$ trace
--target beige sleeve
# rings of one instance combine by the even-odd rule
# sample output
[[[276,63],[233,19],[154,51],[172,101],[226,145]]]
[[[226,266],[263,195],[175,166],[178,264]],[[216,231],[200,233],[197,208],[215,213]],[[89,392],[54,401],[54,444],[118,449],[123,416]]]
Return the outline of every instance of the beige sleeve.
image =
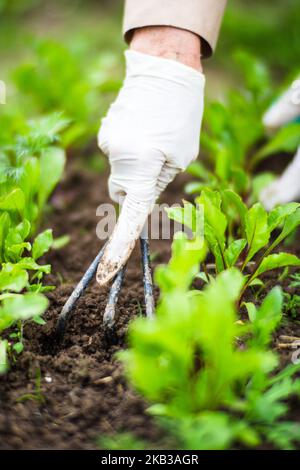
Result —
[[[194,32],[202,38],[202,52],[205,57],[209,56],[215,48],[220,28],[223,15],[227,0],[125,0],[124,28],[123,29],[126,41],[130,41],[132,31],[136,28],[147,26],[158,26],[160,25],[176,27]]]

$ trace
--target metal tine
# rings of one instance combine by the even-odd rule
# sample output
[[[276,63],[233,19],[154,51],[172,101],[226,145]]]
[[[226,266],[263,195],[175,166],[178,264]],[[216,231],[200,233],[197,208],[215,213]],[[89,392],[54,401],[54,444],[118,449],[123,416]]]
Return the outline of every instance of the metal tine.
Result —
[[[84,292],[90,283],[97,269],[100,260],[101,260],[106,245],[104,245],[87,270],[79,282],[66,302],[63,307],[58,319],[56,330],[56,334],[59,339],[61,339],[65,331],[66,325],[73,310],[77,302]]]
[[[111,329],[113,328],[115,320],[116,307],[118,300],[120,291],[122,287],[124,276],[126,269],[126,265],[120,270],[115,277],[109,293],[108,301],[105,310],[103,317],[103,323],[106,328]]]
[[[146,311],[146,315],[150,318],[154,316],[154,305],[153,292],[152,279],[149,255],[149,245],[147,235],[147,227],[145,224],[140,240],[142,255],[143,277],[144,290]],[[116,307],[123,282],[126,269],[126,264],[118,273],[115,278],[109,293],[108,301],[106,307],[103,317],[103,323],[105,327],[111,330],[113,328],[115,320]]]
[[[142,258],[143,278],[144,292],[146,315],[150,319],[154,317],[155,313],[155,306],[153,292],[152,270],[151,269],[150,262],[149,243],[147,229],[146,224],[140,238],[140,242]]]

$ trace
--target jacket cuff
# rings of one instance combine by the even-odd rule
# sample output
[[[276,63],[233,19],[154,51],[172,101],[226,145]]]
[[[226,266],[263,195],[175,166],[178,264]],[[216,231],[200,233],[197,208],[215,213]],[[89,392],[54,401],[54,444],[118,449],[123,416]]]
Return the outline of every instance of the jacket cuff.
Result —
[[[125,39],[129,44],[134,29],[149,26],[171,26],[190,31],[201,37],[202,41],[202,54],[204,58],[210,56],[215,49],[224,12],[227,0],[130,0],[126,0],[123,30]]]

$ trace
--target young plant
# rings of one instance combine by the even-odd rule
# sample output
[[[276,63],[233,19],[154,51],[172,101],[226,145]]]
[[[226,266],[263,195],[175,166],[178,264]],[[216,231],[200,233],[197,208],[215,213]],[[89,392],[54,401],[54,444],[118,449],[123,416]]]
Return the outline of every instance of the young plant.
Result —
[[[197,206],[201,206],[204,216],[204,237],[215,260],[215,272],[219,273],[230,267],[237,266],[244,275],[244,283],[241,293],[241,297],[249,286],[257,285],[262,283],[260,277],[268,271],[289,266],[300,266],[300,259],[295,255],[283,252],[275,253],[277,246],[300,225],[300,210],[298,202],[279,206],[267,213],[261,204],[256,202],[249,210],[238,195],[231,190],[213,191],[209,189],[203,189],[201,195],[195,199],[196,207],[191,209],[192,204],[187,202],[183,208],[174,208],[168,209],[169,217],[188,226],[192,231],[195,224],[194,219],[185,217],[186,212],[194,214],[195,219],[199,210]],[[203,267],[205,273],[210,273],[204,262]]]
[[[41,294],[53,288],[43,284],[43,276],[50,273],[51,266],[38,264],[38,260],[53,246],[53,238],[51,229],[46,230],[34,237],[43,215],[49,197],[62,175],[65,163],[65,152],[57,146],[58,140],[58,134],[66,125],[66,121],[56,114],[24,124],[23,135],[9,141],[9,133],[4,133],[5,139],[0,156],[0,267],[0,373],[6,372],[9,361],[15,360],[15,354],[21,353],[23,349],[23,324],[30,319],[39,324],[43,323],[41,316],[47,308],[48,300]]]
[[[107,73],[107,69],[115,64],[114,60],[107,61],[104,56],[99,58],[97,62],[87,53],[90,46],[82,41],[71,46],[52,40],[34,40],[32,49],[34,53],[32,61],[25,63],[18,67],[14,74],[14,80],[17,87],[22,93],[25,100],[25,106],[29,102],[37,113],[50,113],[61,111],[69,118],[69,125],[63,134],[63,141],[64,147],[79,147],[89,142],[97,133],[100,117],[107,105],[105,95],[119,90],[120,81],[111,79]]]
[[[0,375],[6,372],[9,366],[9,358],[13,358],[13,354],[19,354],[23,349],[22,335],[19,334],[22,323],[30,319],[34,319],[38,324],[41,320],[41,316],[47,308],[48,304],[46,297],[38,293],[33,293],[19,294],[10,292],[6,292],[0,295]],[[20,330],[16,335],[17,336],[11,335],[8,339],[3,337],[3,336],[8,330],[15,326]]]
[[[300,307],[300,295],[296,293],[284,292],[284,305],[283,307],[284,313],[290,316],[295,320],[299,319]],[[291,281],[289,283],[289,287],[292,288],[299,289],[300,285],[300,276],[299,272],[294,274],[290,276]]]
[[[49,250],[53,243],[52,230],[46,230],[38,235],[32,244],[26,240],[30,232],[30,223],[25,220],[17,226],[8,228],[6,234],[2,240],[1,255],[0,286],[0,374],[7,371],[9,359],[14,360],[14,355],[23,352],[23,324],[30,319],[39,324],[45,324],[41,317],[49,303],[43,293],[53,289],[53,287],[43,285],[43,277],[51,271],[51,265],[40,265],[37,261]],[[4,213],[0,219],[0,229],[3,235],[3,219],[8,225],[10,221],[8,214]],[[27,252],[27,256],[23,256],[25,251]]]
[[[161,290],[161,297],[156,316],[153,320],[138,318],[132,323],[129,336],[130,349],[119,354],[125,365],[129,379],[141,394],[152,403],[149,412],[164,419],[179,441],[181,448],[190,449],[226,449],[239,442],[247,446],[257,445],[265,439],[281,447],[290,448],[300,436],[298,424],[281,421],[287,412],[286,397],[300,393],[300,383],[291,379],[296,368],[288,369],[275,376],[270,375],[278,365],[276,355],[267,348],[271,335],[281,318],[282,295],[280,289],[276,288],[267,296],[261,307],[252,312],[252,323],[241,325],[238,321],[237,302],[244,282],[242,273],[234,267],[222,272],[201,292],[189,288],[199,268],[199,263],[204,258],[198,241],[188,241],[182,237],[173,242],[172,257],[168,266],[160,267],[156,272],[156,280]]]

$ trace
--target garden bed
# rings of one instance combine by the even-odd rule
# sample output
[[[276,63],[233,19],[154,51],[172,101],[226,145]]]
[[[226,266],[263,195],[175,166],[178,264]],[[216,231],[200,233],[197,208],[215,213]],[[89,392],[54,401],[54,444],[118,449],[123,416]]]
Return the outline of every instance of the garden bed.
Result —
[[[47,322],[43,327],[28,323],[24,328],[25,350],[8,374],[0,378],[0,399],[1,403],[0,426],[0,449],[96,449],[98,437],[122,431],[133,432],[136,436],[147,440],[157,447],[165,435],[145,412],[147,406],[127,384],[122,374],[121,366],[114,358],[114,353],[126,346],[126,333],[129,320],[140,313],[143,306],[143,291],[139,252],[136,248],[128,266],[124,285],[119,302],[115,345],[109,342],[102,327],[102,317],[107,298],[107,291],[93,283],[84,297],[79,301],[70,322],[62,345],[57,349],[53,344],[52,334],[58,314],[67,298],[101,245],[95,234],[97,220],[96,209],[99,203],[109,202],[107,191],[107,174],[93,174],[72,163],[69,167],[66,178],[53,195],[54,209],[49,221],[56,237],[68,233],[72,241],[62,250],[51,252],[46,261],[52,264],[52,274],[49,281],[57,286],[56,290],[49,294],[50,307],[45,316]],[[170,253],[170,241],[151,241],[151,252],[156,254],[154,265],[168,261]],[[163,202],[173,203],[181,200],[183,196],[182,190],[186,177],[181,175],[168,189],[164,195]],[[300,336],[299,323],[285,319],[277,336],[284,334]],[[278,273],[269,272],[269,288],[277,283]],[[282,350],[282,362],[289,363],[291,356],[291,351]],[[298,239],[287,250],[300,255]],[[300,413],[295,404],[291,418],[300,422]],[[35,381],[40,372],[41,378],[41,388]],[[288,290],[288,281],[284,280],[282,286]],[[29,393],[34,395],[35,399],[27,399]],[[274,338],[274,348],[278,341]]]

